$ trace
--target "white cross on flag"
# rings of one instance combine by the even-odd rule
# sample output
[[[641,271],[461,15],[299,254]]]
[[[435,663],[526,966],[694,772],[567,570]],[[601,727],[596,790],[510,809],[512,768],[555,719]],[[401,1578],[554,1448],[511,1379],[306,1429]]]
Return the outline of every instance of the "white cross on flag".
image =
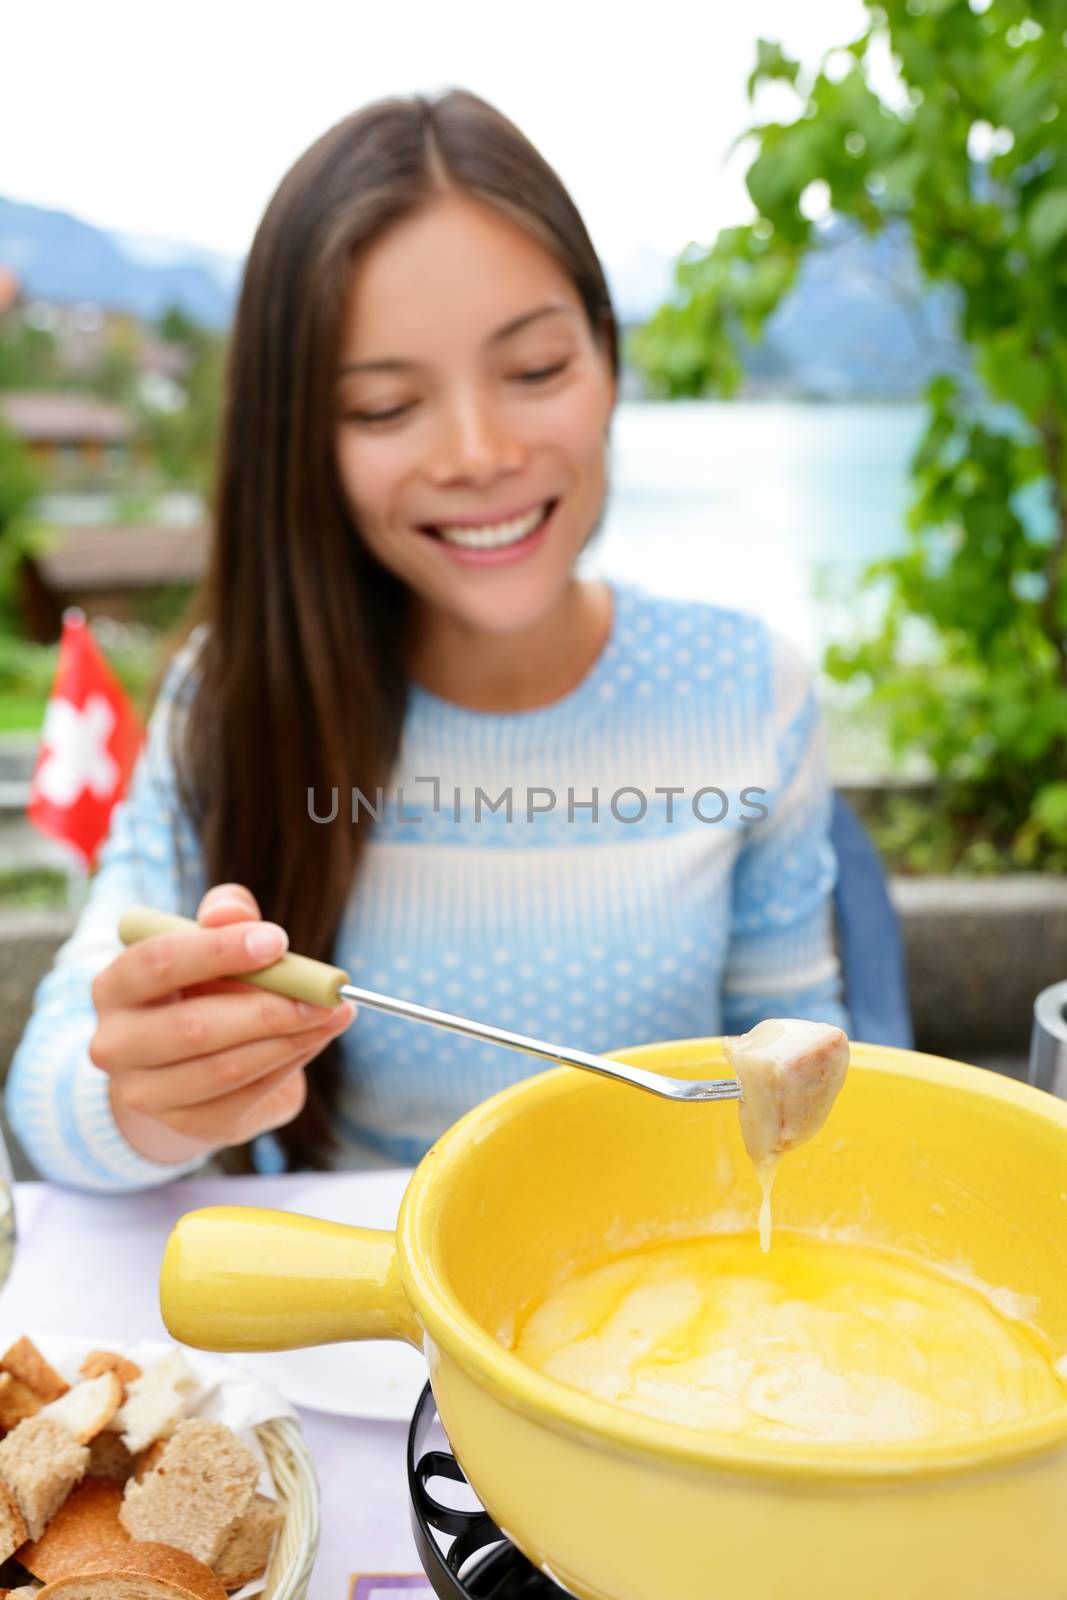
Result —
[[[42,739],[32,779],[28,817],[40,830],[71,845],[90,868],[109,831],[112,808],[124,796],[144,736],[132,706],[93,639],[83,613],[72,608],[64,614],[57,673],[42,732]]]

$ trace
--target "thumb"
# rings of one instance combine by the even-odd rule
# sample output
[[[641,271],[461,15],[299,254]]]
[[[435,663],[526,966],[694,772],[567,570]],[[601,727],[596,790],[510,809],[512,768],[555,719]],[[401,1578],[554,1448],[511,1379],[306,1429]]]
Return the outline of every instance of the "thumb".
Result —
[[[197,921],[204,927],[219,927],[243,920],[261,920],[261,913],[257,902],[250,890],[239,884],[227,883],[214,886],[207,891],[201,900],[197,912]]]

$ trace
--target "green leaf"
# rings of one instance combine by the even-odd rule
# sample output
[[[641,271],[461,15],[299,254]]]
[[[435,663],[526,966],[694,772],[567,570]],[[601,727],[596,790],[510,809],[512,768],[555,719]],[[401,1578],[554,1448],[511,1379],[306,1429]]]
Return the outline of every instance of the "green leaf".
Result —
[[[1043,412],[1051,393],[1051,374],[1046,364],[1029,345],[1029,333],[1003,329],[978,356],[980,370],[993,394],[1014,404],[1028,416],[1037,419]]]
[[[1026,230],[1035,251],[1039,257],[1050,256],[1067,236],[1067,188],[1057,188],[1044,192],[1029,211],[1026,222]]]
[[[1056,782],[1044,786],[1038,791],[1034,805],[1034,816],[1043,829],[1058,842],[1067,842],[1067,782]]]
[[[783,80],[795,84],[800,69],[799,63],[785,56],[781,46],[778,42],[761,39],[757,40],[757,64],[747,82],[747,97],[751,101],[761,80]]]

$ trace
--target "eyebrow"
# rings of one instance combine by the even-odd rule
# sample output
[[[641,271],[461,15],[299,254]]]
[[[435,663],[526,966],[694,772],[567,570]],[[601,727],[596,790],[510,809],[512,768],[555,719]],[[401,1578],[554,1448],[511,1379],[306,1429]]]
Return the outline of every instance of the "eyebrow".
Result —
[[[524,313],[495,330],[486,341],[487,347],[491,347],[505,340],[535,320],[553,314],[578,315],[576,308],[565,303],[550,303]],[[419,369],[424,364],[409,359],[393,358],[383,358],[370,361],[350,362],[344,364],[339,368],[338,376],[364,371],[402,371]]]

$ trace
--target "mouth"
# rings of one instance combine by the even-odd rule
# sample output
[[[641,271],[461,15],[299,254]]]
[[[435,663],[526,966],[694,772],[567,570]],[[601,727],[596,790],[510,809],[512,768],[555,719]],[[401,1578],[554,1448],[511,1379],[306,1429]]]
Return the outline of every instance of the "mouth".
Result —
[[[500,524],[477,527],[450,526],[446,527],[421,525],[419,531],[455,549],[479,552],[513,549],[535,538],[546,524],[558,503],[557,498],[545,502],[522,516]]]

